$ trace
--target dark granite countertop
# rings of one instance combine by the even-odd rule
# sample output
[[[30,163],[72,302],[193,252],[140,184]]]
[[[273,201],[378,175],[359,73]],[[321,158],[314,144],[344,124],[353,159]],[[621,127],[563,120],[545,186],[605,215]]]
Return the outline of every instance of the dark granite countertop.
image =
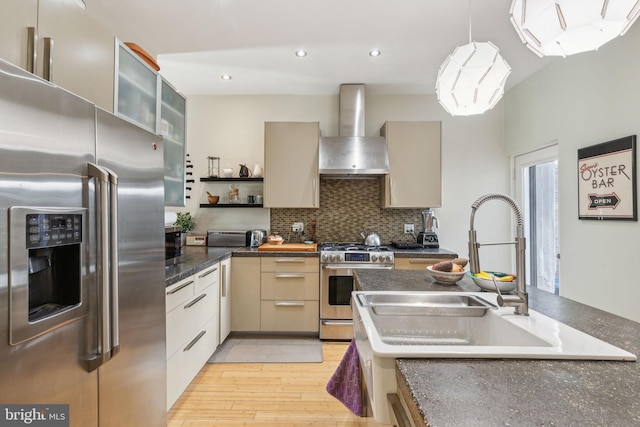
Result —
[[[404,258],[426,258],[430,257],[445,258],[456,258],[457,254],[448,250],[440,248],[431,248],[404,250],[399,249],[389,246],[390,249],[393,250],[395,257]],[[233,256],[288,256],[318,257],[320,251],[308,252],[274,251],[258,251],[257,248],[243,247],[241,248],[234,248]]]
[[[238,248],[234,248],[233,256],[246,257],[281,257],[285,256],[296,257],[318,257],[320,252],[316,251],[307,251],[303,252],[287,251],[260,251],[256,248],[246,247],[242,247]]]
[[[169,286],[197,273],[198,272],[223,260],[230,257],[235,248],[227,247],[215,247],[185,246],[179,262],[174,265],[165,267],[165,285]]]
[[[623,426],[640,425],[640,362],[485,359],[398,359],[396,363],[400,379],[405,381],[407,391],[406,400],[419,415],[424,425],[439,427],[446,426],[496,426],[501,425],[524,426]],[[640,324],[589,306],[529,287],[530,308],[591,335],[638,355],[640,354]],[[355,274],[360,287],[365,290],[428,290],[479,291],[476,286],[467,276],[455,286],[443,286],[435,284],[425,271],[385,271],[357,270]]]
[[[441,248],[434,248],[412,249],[407,250],[399,249],[389,246],[392,251],[393,250],[395,258],[427,258],[431,257],[438,258],[454,258],[459,257],[457,253]]]
[[[191,246],[185,246],[183,249],[183,254],[177,264],[165,267],[165,285],[169,286],[194,274],[220,261],[232,256],[249,257],[281,257],[285,256],[296,257],[318,257],[319,252],[263,251],[258,252],[257,248],[243,247],[213,247]]]

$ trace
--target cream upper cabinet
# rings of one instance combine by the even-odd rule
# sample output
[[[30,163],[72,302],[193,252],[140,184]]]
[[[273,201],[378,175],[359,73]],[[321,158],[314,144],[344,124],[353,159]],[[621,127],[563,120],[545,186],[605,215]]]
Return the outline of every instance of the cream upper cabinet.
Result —
[[[277,208],[319,208],[318,171],[318,156],[319,122],[265,122],[265,129],[264,207]]]
[[[381,135],[386,137],[388,149],[390,168],[390,174],[386,176],[383,185],[383,206],[390,208],[412,208],[441,207],[441,121],[417,121],[413,122],[403,121],[385,123],[381,130]]]
[[[94,103],[109,112],[113,112],[114,35],[99,21],[95,19],[73,1],[47,0],[3,0],[0,18],[0,57]],[[34,42],[30,42],[29,27],[33,28]]]
[[[45,73],[47,39],[52,40],[51,57],[51,82],[86,99],[107,111],[113,112],[114,68],[115,57],[114,46],[114,35],[101,23],[71,1],[47,0],[40,0],[38,15],[38,50],[36,74],[47,79]]]
[[[36,28],[37,22],[37,0],[3,0],[2,5],[2,13],[0,13],[0,58],[5,60],[24,69],[27,69],[28,47],[28,27]],[[35,56],[31,55],[32,61]]]

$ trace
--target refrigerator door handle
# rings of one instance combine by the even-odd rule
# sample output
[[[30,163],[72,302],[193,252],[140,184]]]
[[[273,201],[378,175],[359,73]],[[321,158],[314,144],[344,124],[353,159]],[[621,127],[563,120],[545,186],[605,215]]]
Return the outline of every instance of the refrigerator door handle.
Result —
[[[112,280],[111,276],[112,270],[110,266],[111,222],[109,213],[111,205],[109,198],[110,173],[104,168],[92,163],[88,163],[88,176],[95,179],[96,209],[98,226],[97,241],[97,263],[96,270],[99,307],[97,315],[97,338],[98,344],[96,353],[89,357],[89,371],[93,371],[108,361],[112,355],[111,316],[112,312],[111,303],[112,295],[111,288]]]
[[[110,222],[110,251],[109,255],[110,259],[110,278],[111,310],[110,317],[111,323],[111,357],[115,356],[120,350],[119,305],[119,270],[118,247],[118,175],[113,171],[105,167],[102,168],[109,173],[109,194],[110,212],[109,216]]]

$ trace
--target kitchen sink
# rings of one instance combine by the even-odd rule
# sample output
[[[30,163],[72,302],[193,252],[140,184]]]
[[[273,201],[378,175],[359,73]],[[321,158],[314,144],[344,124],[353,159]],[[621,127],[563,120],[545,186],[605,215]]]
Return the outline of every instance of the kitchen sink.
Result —
[[[582,332],[532,310],[529,316],[516,315],[513,308],[497,306],[495,293],[454,292],[412,292],[373,291],[369,292],[354,292],[353,305],[356,342],[365,337],[375,355],[399,358],[500,358],[555,359],[628,360],[636,360],[636,356],[628,352]]]
[[[352,304],[355,340],[373,414],[377,422],[389,424],[393,422],[388,411],[386,395],[396,391],[395,368],[395,358],[521,359],[609,360],[626,361],[636,361],[635,355],[596,338],[530,309],[529,316],[516,315],[512,307],[497,307],[497,294],[466,292],[422,292],[361,291],[353,293]]]

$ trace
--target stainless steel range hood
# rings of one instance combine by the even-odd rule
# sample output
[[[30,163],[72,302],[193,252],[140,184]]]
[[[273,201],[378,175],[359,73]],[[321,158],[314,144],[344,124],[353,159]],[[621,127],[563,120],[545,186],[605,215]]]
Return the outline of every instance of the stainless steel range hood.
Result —
[[[342,84],[340,90],[339,137],[321,137],[319,143],[319,172],[322,176],[335,177],[361,177],[385,175],[389,173],[389,164],[386,141],[384,137],[364,137],[364,104],[365,88],[363,84]]]

